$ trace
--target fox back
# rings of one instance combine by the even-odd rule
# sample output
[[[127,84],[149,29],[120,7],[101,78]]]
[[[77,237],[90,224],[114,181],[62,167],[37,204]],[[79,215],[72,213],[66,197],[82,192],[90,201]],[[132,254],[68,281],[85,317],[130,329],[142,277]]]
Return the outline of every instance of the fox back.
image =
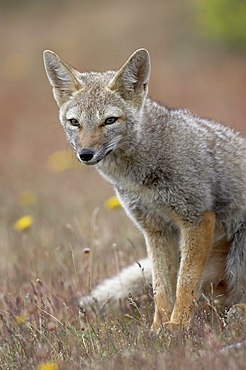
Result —
[[[201,245],[199,250],[205,250],[203,266],[194,275],[194,281],[202,281],[204,285],[224,286],[225,302],[242,300],[242,288],[245,284],[246,254],[246,140],[232,130],[212,121],[200,118],[186,110],[168,109],[150,100],[147,96],[150,73],[150,61],[148,52],[142,48],[133,54],[118,72],[112,71],[101,73],[80,73],[63,61],[54,52],[46,51],[44,55],[47,74],[53,89],[54,96],[60,109],[60,120],[65,130],[68,140],[75,151],[78,159],[86,165],[95,165],[99,171],[113,186],[126,212],[143,232],[153,267],[153,283],[156,290],[156,312],[154,321],[162,324],[170,319],[173,323],[184,314],[189,317],[187,305],[190,305],[190,298],[180,304],[178,299],[180,279],[189,280],[185,272],[187,255],[191,256],[195,247],[192,243]],[[223,258],[223,262],[217,272],[215,264]],[[218,259],[210,257],[215,255],[218,250]],[[181,252],[181,263],[179,269],[178,262]],[[207,232],[210,236],[200,240]],[[158,290],[163,299],[158,300]],[[163,317],[162,310],[169,319]],[[167,300],[169,304],[161,303]]]

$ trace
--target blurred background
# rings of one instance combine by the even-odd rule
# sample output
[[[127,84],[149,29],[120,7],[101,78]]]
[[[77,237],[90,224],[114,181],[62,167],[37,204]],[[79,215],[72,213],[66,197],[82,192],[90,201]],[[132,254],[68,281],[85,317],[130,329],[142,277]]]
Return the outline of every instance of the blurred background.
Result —
[[[44,72],[42,57],[43,50],[48,49],[52,50],[81,71],[115,69],[119,68],[133,51],[141,47],[147,48],[151,54],[152,64],[152,73],[150,85],[150,95],[162,103],[172,107],[186,107],[202,116],[212,117],[246,133],[245,119],[246,115],[245,99],[246,95],[246,6],[245,1],[235,0],[159,0],[104,1],[88,0],[31,0],[1,0],[0,24],[1,28],[0,40],[1,50],[0,60],[1,132],[2,165],[7,166],[18,163],[24,166],[29,162],[34,168],[41,163],[50,152],[58,148],[64,148],[63,134],[54,130],[59,127],[57,123],[57,108],[53,100],[51,90]]]
[[[1,273],[5,280],[4,291],[17,275],[23,283],[27,275],[37,277],[59,276],[71,267],[71,245],[81,267],[77,271],[82,274],[91,262],[82,253],[83,248],[95,248],[94,259],[100,259],[100,264],[96,264],[93,284],[104,275],[114,273],[115,269],[108,267],[109,255],[105,251],[113,245],[127,245],[129,249],[133,248],[127,239],[143,245],[142,238],[123,213],[113,205],[105,208],[104,202],[113,195],[112,189],[94,170],[78,166],[73,154],[67,145],[64,134],[58,120],[58,110],[43,67],[42,54],[45,49],[53,50],[63,59],[81,71],[118,69],[137,48],[144,47],[149,50],[152,62],[152,70],[149,93],[152,98],[170,107],[185,107],[198,114],[224,123],[246,134],[246,2],[238,0],[82,0],[0,0],[0,101],[1,111],[0,130],[1,216],[0,221]],[[136,260],[142,252],[135,252],[131,261]],[[53,262],[53,271],[48,267]]]

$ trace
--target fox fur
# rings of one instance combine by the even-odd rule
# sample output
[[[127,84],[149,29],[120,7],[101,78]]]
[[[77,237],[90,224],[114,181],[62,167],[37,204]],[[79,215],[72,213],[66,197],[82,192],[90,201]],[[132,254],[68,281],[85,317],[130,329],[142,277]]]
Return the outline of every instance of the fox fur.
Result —
[[[53,88],[53,93],[59,108],[59,116],[68,140],[82,163],[95,166],[102,176],[112,184],[119,199],[127,214],[143,233],[151,263],[148,270],[152,279],[155,307],[152,329],[157,330],[164,325],[171,329],[182,326],[187,329],[193,314],[194,303],[198,300],[202,293],[207,294],[212,291],[215,296],[220,295],[220,299],[226,305],[245,301],[246,269],[246,140],[231,129],[211,120],[201,118],[185,109],[169,109],[153,101],[147,97],[150,74],[150,54],[144,49],[138,49],[118,71],[80,73],[57,56],[54,52],[45,51],[44,56],[45,66],[48,78]],[[129,279],[128,290],[135,284],[129,274],[122,272],[122,277]],[[100,289],[96,288],[96,295],[100,300]],[[103,290],[108,285],[105,281]]]

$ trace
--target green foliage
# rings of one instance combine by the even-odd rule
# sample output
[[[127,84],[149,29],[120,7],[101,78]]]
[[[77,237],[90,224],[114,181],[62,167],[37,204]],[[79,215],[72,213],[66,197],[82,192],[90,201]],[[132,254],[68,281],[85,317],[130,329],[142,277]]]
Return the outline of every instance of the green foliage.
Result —
[[[196,19],[199,29],[200,34],[204,37],[212,40],[220,42],[230,47],[246,50],[246,0],[194,0],[194,6],[196,14]]]

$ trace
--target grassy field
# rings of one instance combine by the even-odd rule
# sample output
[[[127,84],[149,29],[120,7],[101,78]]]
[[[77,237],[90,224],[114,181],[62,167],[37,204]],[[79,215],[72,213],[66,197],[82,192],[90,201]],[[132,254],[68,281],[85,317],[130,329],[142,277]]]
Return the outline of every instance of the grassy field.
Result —
[[[112,189],[95,171],[78,164],[66,141],[58,120],[57,110],[42,64],[43,49],[52,49],[77,68],[100,70],[119,67],[136,48],[145,47],[150,50],[152,58],[151,96],[171,106],[188,108],[203,116],[213,117],[246,133],[245,118],[245,55],[226,50],[220,46],[204,44],[194,36],[189,28],[191,15],[182,1],[133,1],[120,2],[107,0],[103,2],[95,1],[27,2],[0,2],[1,45],[0,74],[1,124],[0,147],[1,201],[0,237],[0,369],[37,369],[41,370],[74,369],[233,369],[245,369],[246,353],[244,346],[226,348],[237,343],[246,343],[246,325],[242,319],[225,324],[224,316],[218,318],[215,310],[207,319],[199,309],[190,332],[155,336],[149,331],[154,308],[150,297],[137,308],[133,297],[127,307],[101,317],[81,312],[75,303],[75,298],[89,294],[92,288],[105,278],[116,274],[119,269],[137,261],[146,255],[143,239],[139,231],[134,227],[120,207],[105,207],[105,201],[114,195]],[[88,247],[91,253],[84,253]]]

